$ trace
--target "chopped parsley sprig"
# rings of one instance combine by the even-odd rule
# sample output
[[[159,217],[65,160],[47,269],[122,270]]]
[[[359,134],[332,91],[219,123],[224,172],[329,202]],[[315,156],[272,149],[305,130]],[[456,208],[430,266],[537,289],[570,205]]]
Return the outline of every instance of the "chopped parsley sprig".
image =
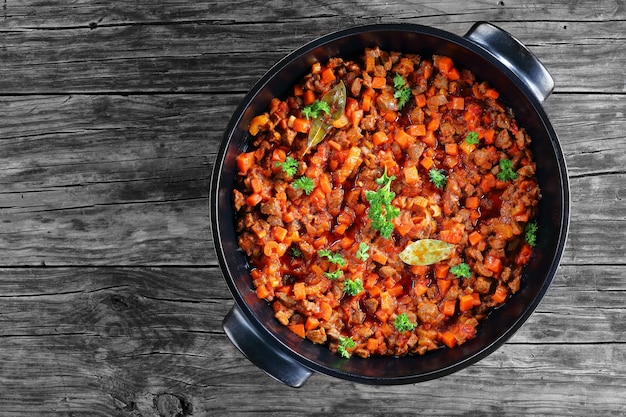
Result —
[[[449,272],[458,277],[469,278],[471,277],[471,271],[469,265],[465,263],[461,263],[450,268]]]
[[[358,278],[357,278],[353,280],[345,280],[343,283],[343,292],[349,295],[354,296],[362,292],[364,289],[362,281]]]
[[[439,170],[435,168],[431,168],[429,171],[429,178],[432,183],[438,188],[442,188],[446,185],[447,179],[447,173],[445,170],[441,169]]]
[[[402,313],[398,315],[397,315],[395,319],[394,324],[395,328],[400,332],[402,332],[414,330],[417,325],[416,323],[412,323],[409,318],[407,314],[408,313]]]
[[[314,183],[312,179],[308,177],[304,176],[297,178],[292,184],[292,185],[294,189],[301,189],[308,195],[313,191],[314,187]]]
[[[411,88],[407,84],[403,77],[397,73],[393,79],[395,89],[394,96],[398,101],[398,109],[402,109],[408,102],[411,97]]]
[[[527,223],[525,227],[524,234],[525,241],[531,246],[534,247],[536,244],[536,233],[538,228],[536,223],[532,222],[533,223]]]
[[[356,255],[357,258],[363,261],[366,261],[369,257],[369,252],[368,254],[369,246],[364,242],[360,242]]]
[[[513,165],[511,160],[507,159],[502,159],[499,163],[500,168],[500,172],[498,172],[497,177],[499,180],[504,182],[516,179],[518,174],[513,170]]]
[[[329,104],[325,101],[320,100],[316,100],[315,102],[309,105],[305,106],[302,110],[302,115],[307,119],[317,118],[321,111],[322,112],[328,115],[331,110]]]
[[[379,231],[382,238],[390,238],[392,234],[394,227],[392,220],[400,215],[400,210],[391,204],[395,196],[394,192],[390,190],[390,183],[397,177],[393,176],[389,177],[385,171],[381,177],[375,180],[377,184],[382,185],[377,191],[367,190],[365,195],[370,205],[368,217],[372,220],[372,229]]]
[[[465,142],[471,145],[474,145],[479,143],[479,138],[478,133],[474,131],[470,131],[466,136],[465,138]]]
[[[346,265],[346,261],[345,260],[340,253],[333,252],[327,249],[321,249],[317,252],[319,256],[325,258],[330,262],[334,264],[336,264],[340,266],[344,266]]]
[[[342,357],[346,358],[350,358],[351,354],[348,350],[348,349],[352,349],[356,347],[356,344],[354,340],[349,337],[344,336],[340,336],[339,339],[339,343],[337,347],[337,351]]]
[[[276,166],[281,168],[284,173],[291,177],[293,177],[296,173],[298,169],[299,164],[297,160],[290,156],[287,156],[284,162],[279,162],[281,161],[276,162]]]

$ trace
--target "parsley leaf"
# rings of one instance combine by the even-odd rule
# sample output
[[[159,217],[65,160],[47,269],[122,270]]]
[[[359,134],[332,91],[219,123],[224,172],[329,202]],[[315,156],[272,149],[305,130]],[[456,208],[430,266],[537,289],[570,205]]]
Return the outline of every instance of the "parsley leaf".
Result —
[[[469,265],[465,263],[462,263],[451,267],[449,271],[457,277],[470,278],[471,275],[471,271]]]
[[[354,279],[356,280],[346,280],[343,282],[344,286],[343,289],[344,293],[348,294],[349,295],[354,296],[362,292],[364,289],[362,281],[358,278]]]
[[[325,258],[330,262],[336,264],[340,266],[345,266],[346,262],[344,258],[338,253],[333,252],[327,249],[321,249],[318,251],[318,255]]]
[[[352,349],[356,347],[356,343],[350,337],[340,336],[339,339],[339,343],[337,348],[337,352],[343,357],[346,358],[350,358],[351,354],[348,350],[348,349]]]
[[[446,171],[442,169],[440,170],[434,169],[436,168],[431,168],[429,172],[429,178],[432,183],[438,188],[440,188],[440,189],[444,187],[447,181],[447,175]]]
[[[294,246],[290,248],[290,251],[289,251],[292,257],[300,257],[302,254],[302,252],[300,248]]]
[[[332,280],[336,280],[340,278],[343,274],[343,271],[339,269],[336,270],[332,272],[324,272],[324,276]]]
[[[284,162],[276,162],[276,166],[281,168],[283,172],[292,177],[296,174],[298,167],[298,161],[292,157],[288,156]]]
[[[330,114],[330,106],[326,101],[316,100],[315,102],[307,106],[302,109],[302,115],[307,119],[315,118],[318,117],[319,113],[322,112],[326,114]]]
[[[313,191],[314,185],[313,180],[305,176],[302,176],[295,180],[292,184],[293,188],[297,189],[301,189],[308,195]]]
[[[506,181],[513,180],[517,178],[517,173],[513,170],[512,165],[512,161],[508,159],[502,159],[499,163],[500,168],[500,172],[498,172],[497,177],[500,181]]]
[[[465,142],[469,144],[478,144],[479,142],[479,138],[477,132],[472,131],[468,133],[465,138]]]
[[[398,101],[398,109],[402,109],[406,105],[410,99],[412,93],[410,88],[404,79],[400,74],[396,74],[393,79],[395,91],[394,96]]]
[[[409,319],[407,313],[402,313],[398,315],[397,315],[394,322],[394,325],[397,330],[401,332],[409,331],[414,330],[417,325],[416,323],[412,323]]]
[[[365,261],[369,258],[369,254],[368,252],[369,248],[367,244],[363,242],[360,242],[358,249],[356,253],[356,257],[361,260]]]
[[[394,192],[390,190],[390,184],[395,178],[395,176],[388,177],[386,171],[381,178],[374,180],[383,187],[377,191],[367,190],[365,194],[370,206],[368,217],[372,220],[372,229],[379,231],[382,237],[386,238],[390,238],[394,228],[392,221],[394,218],[400,215],[400,210],[391,204],[395,196]]]
[[[534,223],[528,223],[526,224],[524,234],[525,232],[525,240],[529,245],[534,247],[536,244],[536,233],[538,228],[536,223],[532,222]]]

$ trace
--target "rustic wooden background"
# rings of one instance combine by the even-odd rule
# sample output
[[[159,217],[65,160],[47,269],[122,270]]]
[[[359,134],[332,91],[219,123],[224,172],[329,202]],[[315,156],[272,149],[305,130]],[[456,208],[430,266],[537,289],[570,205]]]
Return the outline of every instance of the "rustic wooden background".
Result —
[[[0,10],[0,416],[188,416],[337,414],[366,416],[391,415],[626,415],[626,186],[626,5],[624,0],[354,1],[173,1],[120,2],[3,0]],[[429,25],[461,35],[477,20],[492,21],[522,40],[553,74],[557,88],[544,104],[561,139],[569,168],[572,196],[571,229],[563,261],[551,288],[533,316],[510,341],[488,358],[456,374],[422,384],[387,387],[360,385],[316,374],[299,391],[280,385],[252,365],[227,341],[220,322],[233,303],[215,259],[208,215],[208,184],[217,146],[230,115],[247,90],[274,63],[291,50],[327,32],[359,24],[381,22],[409,22]]]

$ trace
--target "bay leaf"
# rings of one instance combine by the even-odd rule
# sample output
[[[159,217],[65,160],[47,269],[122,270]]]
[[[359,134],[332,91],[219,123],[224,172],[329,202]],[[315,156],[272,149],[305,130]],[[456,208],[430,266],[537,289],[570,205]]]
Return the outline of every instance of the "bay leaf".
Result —
[[[342,80],[337,85],[330,90],[322,97],[322,101],[326,102],[329,106],[332,112],[329,116],[322,112],[321,114],[312,120],[307,142],[307,146],[303,154],[305,154],[314,146],[320,143],[326,136],[332,127],[331,121],[339,119],[344,114],[347,97],[346,87]]]
[[[446,259],[454,252],[455,245],[440,240],[432,239],[420,239],[407,245],[399,255],[400,259],[404,262],[410,265],[416,265],[420,266],[433,264]]]

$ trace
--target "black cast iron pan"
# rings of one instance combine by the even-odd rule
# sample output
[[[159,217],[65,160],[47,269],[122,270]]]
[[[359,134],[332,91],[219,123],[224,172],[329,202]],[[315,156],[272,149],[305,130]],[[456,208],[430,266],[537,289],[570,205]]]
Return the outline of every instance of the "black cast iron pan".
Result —
[[[529,50],[508,33],[489,23],[478,22],[463,37],[434,28],[411,24],[385,24],[354,27],[321,37],[291,53],[269,70],[253,87],[236,110],[227,127],[216,159],[211,183],[210,202],[211,225],[219,262],[235,303],[223,322],[224,330],[234,345],[240,349],[248,359],[271,376],[289,386],[300,387],[314,371],[344,379],[369,384],[398,384],[413,383],[437,378],[467,367],[493,352],[518,330],[536,308],[555,275],[564,249],[569,221],[570,196],[566,166],[557,136],[542,106],[554,87],[554,82],[545,68]],[[502,307],[494,311],[480,324],[475,338],[453,349],[443,348],[423,356],[352,358],[345,359],[320,346],[298,337],[276,321],[270,306],[255,295],[249,274],[249,267],[244,252],[238,248],[235,226],[236,220],[231,198],[237,171],[236,156],[248,148],[247,126],[254,116],[265,111],[272,97],[286,97],[295,82],[306,74],[314,62],[324,62],[330,57],[354,58],[362,54],[365,48],[375,46],[385,50],[419,54],[426,57],[436,54],[448,55],[461,67],[471,70],[479,80],[486,80],[499,91],[501,100],[514,109],[518,123],[526,128],[533,140],[532,148],[537,165],[537,178],[543,195],[538,208],[538,243],[533,257],[524,270],[521,289]]]

